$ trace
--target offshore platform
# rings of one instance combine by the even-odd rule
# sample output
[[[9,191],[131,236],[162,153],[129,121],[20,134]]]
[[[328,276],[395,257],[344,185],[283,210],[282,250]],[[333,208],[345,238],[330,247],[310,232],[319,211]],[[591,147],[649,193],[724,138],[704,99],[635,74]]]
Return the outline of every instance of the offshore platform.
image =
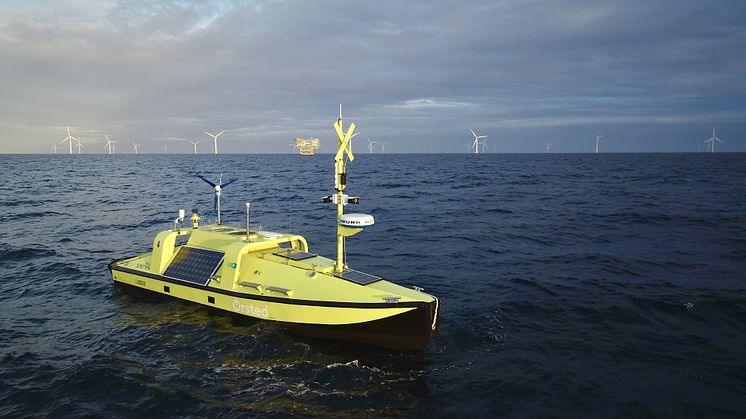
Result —
[[[316,149],[320,148],[320,142],[318,138],[299,138],[294,138],[294,151],[301,155],[314,155]]]

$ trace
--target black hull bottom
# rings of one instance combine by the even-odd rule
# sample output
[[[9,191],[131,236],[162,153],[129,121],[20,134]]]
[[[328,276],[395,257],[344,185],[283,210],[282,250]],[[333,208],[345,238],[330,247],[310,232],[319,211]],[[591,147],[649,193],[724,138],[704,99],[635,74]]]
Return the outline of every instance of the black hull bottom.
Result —
[[[437,317],[439,309],[435,301],[425,306],[397,315],[374,321],[347,325],[323,325],[295,324],[282,323],[284,327],[291,333],[307,337],[329,339],[360,343],[400,350],[421,350],[431,339],[433,335],[437,330]],[[435,331],[432,325],[435,321]]]
[[[398,350],[414,351],[423,349],[437,331],[440,310],[437,300],[401,314],[373,321],[348,325],[320,325],[278,322],[274,322],[292,334],[313,338],[329,339],[360,343]],[[185,301],[166,295],[127,284],[115,281],[116,285],[122,290],[135,297],[158,301],[171,300]],[[221,310],[214,307],[206,306],[211,310],[236,317],[236,313]],[[250,320],[269,321],[252,318]],[[249,319],[244,316],[238,316],[242,319]]]

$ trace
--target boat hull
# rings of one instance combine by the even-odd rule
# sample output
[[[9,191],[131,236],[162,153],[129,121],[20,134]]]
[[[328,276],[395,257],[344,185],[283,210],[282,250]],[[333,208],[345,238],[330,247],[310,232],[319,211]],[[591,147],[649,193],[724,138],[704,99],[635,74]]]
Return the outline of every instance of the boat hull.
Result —
[[[116,261],[109,265],[115,285],[134,295],[175,299],[192,302],[236,316],[275,322],[291,333],[309,337],[340,340],[367,344],[400,350],[421,350],[431,339],[438,327],[439,317],[439,301],[396,304],[372,303],[313,302],[230,292],[187,284],[179,284],[167,278],[145,273],[140,274],[115,266]]]

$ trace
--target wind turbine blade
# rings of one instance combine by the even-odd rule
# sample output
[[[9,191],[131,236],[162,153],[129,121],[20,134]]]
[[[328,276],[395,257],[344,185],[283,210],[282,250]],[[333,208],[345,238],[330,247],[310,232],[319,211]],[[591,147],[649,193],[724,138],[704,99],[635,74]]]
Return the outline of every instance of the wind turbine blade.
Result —
[[[222,131],[216,135],[216,137],[221,135],[227,131],[225,130]]]
[[[221,184],[221,189],[224,188],[232,183],[236,182],[239,179],[233,179],[226,181],[227,182]]]
[[[470,128],[469,130],[470,130],[474,137],[478,137],[476,133]]]
[[[210,185],[210,186],[215,187],[216,185],[216,184],[200,175],[196,175],[196,176],[204,181]]]

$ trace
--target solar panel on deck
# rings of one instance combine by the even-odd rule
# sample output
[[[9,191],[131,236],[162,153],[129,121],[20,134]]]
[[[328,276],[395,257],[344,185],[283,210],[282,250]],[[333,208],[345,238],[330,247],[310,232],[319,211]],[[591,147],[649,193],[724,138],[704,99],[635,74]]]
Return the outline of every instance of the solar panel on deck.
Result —
[[[292,251],[290,252],[277,252],[273,254],[294,260],[299,261],[297,260],[302,260],[318,256],[317,255],[301,251]]]
[[[216,271],[222,261],[224,256],[224,252],[183,246],[177,252],[168,268],[164,272],[164,276],[183,281],[201,285],[207,285],[211,277]]]
[[[366,285],[383,279],[374,275],[354,270],[349,270],[339,275],[342,278],[361,285]]]

